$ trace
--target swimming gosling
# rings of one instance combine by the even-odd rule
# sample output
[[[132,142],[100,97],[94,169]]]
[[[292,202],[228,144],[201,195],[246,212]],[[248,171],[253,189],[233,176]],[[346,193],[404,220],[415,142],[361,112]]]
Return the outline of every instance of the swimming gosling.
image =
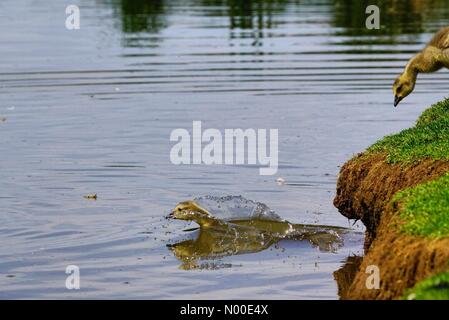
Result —
[[[394,101],[394,105],[395,107],[407,96],[414,90],[417,77],[419,73],[428,73],[435,72],[444,67],[449,69],[449,27],[445,27],[437,32],[425,48],[408,62],[403,73],[396,79],[393,85]]]

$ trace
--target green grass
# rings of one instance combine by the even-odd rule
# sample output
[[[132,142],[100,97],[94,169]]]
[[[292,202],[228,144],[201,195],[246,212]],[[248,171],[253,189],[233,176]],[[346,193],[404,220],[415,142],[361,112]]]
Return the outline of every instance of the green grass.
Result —
[[[425,111],[419,118],[415,126],[393,135],[387,136],[370,147],[364,154],[368,156],[378,153],[386,154],[388,163],[410,164],[425,159],[444,160],[449,161],[449,98],[434,105]],[[401,231],[411,235],[422,236],[437,238],[449,236],[449,173],[435,180],[397,193],[392,201],[401,203],[401,209],[398,215],[404,223],[401,227]]]
[[[414,288],[407,290],[403,298],[409,300],[449,300],[449,272],[445,272],[433,276],[426,279],[416,284]]]
[[[366,150],[365,155],[386,154],[386,162],[393,164],[412,164],[427,159],[449,161],[449,99],[445,99],[425,111],[419,118],[415,126],[384,138]],[[449,172],[439,178],[399,192],[392,198],[393,204],[400,204],[398,213],[401,221],[400,231],[410,235],[436,239],[449,236]],[[449,272],[444,272],[431,277],[419,283],[412,289],[406,291],[403,299],[424,300],[449,300]]]
[[[401,226],[401,231],[411,235],[438,238],[449,236],[449,172],[441,177],[426,183],[398,192],[393,198],[393,203],[401,203],[401,208],[399,212],[400,219],[405,222]]]
[[[386,161],[391,164],[398,163],[409,164],[417,162],[424,159],[445,160],[449,160],[449,99],[445,99],[425,111],[420,117],[414,127],[404,130],[397,134],[387,136],[366,150],[366,155],[370,155],[376,153],[385,153],[387,156]]]

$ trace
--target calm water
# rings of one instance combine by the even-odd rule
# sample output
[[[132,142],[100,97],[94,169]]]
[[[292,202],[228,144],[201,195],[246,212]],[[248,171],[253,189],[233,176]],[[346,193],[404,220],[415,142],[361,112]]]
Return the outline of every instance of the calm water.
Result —
[[[435,30],[448,23],[449,1],[383,1],[381,31],[364,30],[364,9],[369,2],[328,0],[316,1],[170,0],[132,1],[124,0],[70,1],[81,7],[81,30],[68,32],[64,27],[66,1],[2,0],[0,6],[0,118],[7,118],[0,127],[0,298],[216,298],[337,299],[338,295],[334,274],[356,255],[362,255],[362,236],[355,236],[335,253],[320,252],[305,242],[282,241],[269,249],[258,253],[226,257],[214,262],[219,267],[182,271],[179,262],[165,245],[184,239],[186,223],[165,221],[164,217],[178,202],[205,195],[240,195],[266,204],[284,218],[296,223],[350,226],[332,205],[339,165],[384,135],[409,127],[424,108],[446,96],[449,82],[445,71],[420,77],[415,93],[396,109],[392,107],[391,83],[411,55],[421,48]],[[202,120],[204,128],[279,128],[279,170],[277,176],[260,176],[255,166],[174,166],[169,159],[171,130],[178,128],[191,129],[193,120]],[[81,268],[81,290],[71,292],[65,288],[65,267],[73,263]],[[82,198],[87,193],[99,193],[97,202]],[[286,180],[284,186],[276,183],[278,176]],[[360,225],[354,225],[355,231],[364,231]]]

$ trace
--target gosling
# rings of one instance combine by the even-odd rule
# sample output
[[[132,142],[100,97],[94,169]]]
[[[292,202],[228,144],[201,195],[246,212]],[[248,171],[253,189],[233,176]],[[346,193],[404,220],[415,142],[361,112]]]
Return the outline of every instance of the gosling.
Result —
[[[445,27],[436,33],[434,36],[424,49],[410,60],[407,64],[404,71],[395,81],[393,85],[394,101],[394,105],[395,107],[407,96],[414,90],[417,77],[419,73],[430,73],[438,71],[444,67],[449,69],[449,27]]]

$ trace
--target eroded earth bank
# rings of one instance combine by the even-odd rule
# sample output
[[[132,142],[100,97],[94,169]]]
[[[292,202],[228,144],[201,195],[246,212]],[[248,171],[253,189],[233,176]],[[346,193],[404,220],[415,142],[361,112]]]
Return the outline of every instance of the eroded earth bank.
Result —
[[[422,114],[414,127],[384,138],[346,163],[341,170],[337,185],[337,193],[334,204],[345,217],[362,221],[366,227],[365,249],[366,254],[357,272],[344,297],[350,299],[449,299],[449,148],[449,98],[433,106]],[[372,289],[366,282],[372,280],[369,265],[378,267],[380,277],[379,289]]]

